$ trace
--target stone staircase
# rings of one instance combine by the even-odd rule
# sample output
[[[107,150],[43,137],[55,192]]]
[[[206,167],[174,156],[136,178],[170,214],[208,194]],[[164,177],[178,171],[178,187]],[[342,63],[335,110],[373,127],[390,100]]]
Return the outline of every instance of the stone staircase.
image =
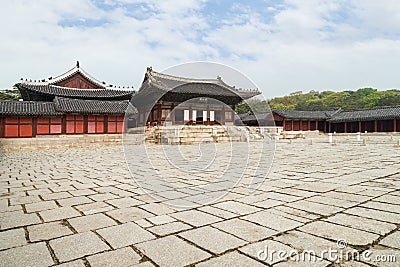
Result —
[[[146,143],[159,144],[195,144],[211,142],[219,143],[222,142],[235,142],[258,141],[264,140],[266,138],[271,139],[279,139],[280,133],[281,131],[275,127],[265,127],[265,128],[241,126],[201,126],[198,125],[194,126],[174,126],[150,127],[145,129],[145,139]]]
[[[246,141],[246,136],[245,131],[237,130],[235,126],[164,126],[162,127],[150,127],[145,130],[145,139],[146,143],[163,144],[190,144],[209,143],[213,142],[217,143],[222,142],[233,142]]]

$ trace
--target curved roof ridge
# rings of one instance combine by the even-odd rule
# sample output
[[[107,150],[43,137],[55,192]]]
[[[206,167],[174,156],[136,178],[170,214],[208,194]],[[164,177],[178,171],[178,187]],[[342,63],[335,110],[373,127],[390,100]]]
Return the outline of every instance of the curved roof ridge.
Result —
[[[378,107],[372,108],[363,109],[347,110],[343,110],[342,108],[342,112],[348,112],[363,111],[367,111],[383,109],[387,109],[400,108],[400,105],[397,105],[395,106]]]
[[[157,72],[152,69],[152,67],[148,67],[147,70],[146,74],[148,74],[148,77],[159,77],[165,79],[170,79],[178,82],[193,83],[213,83],[230,89],[239,92],[247,92],[252,91],[259,92],[258,88],[254,89],[249,89],[237,88],[234,86],[229,85],[223,81],[221,77],[219,76],[216,78],[197,78],[181,77],[173,75]]]
[[[35,81],[29,80],[31,81],[21,79],[21,80],[17,82],[20,83],[32,85],[51,85],[55,86],[55,83],[58,83],[65,80],[74,75],[78,73],[80,74],[89,81],[99,87],[99,88],[96,89],[115,89],[116,87],[117,86],[106,85],[106,83],[102,82],[95,78],[79,66],[79,60],[76,65],[71,69],[55,77],[53,77],[46,79]],[[117,88],[120,89],[124,90],[126,89],[124,88]],[[129,87],[125,90],[129,91]],[[73,88],[76,89],[80,89],[78,88]]]
[[[106,90],[102,88],[90,88],[86,89],[80,88],[75,88],[60,86],[52,84],[48,84],[42,83],[41,84],[37,83],[30,83],[20,82],[18,83],[17,83],[13,86],[23,85],[27,85],[31,86],[29,88],[43,87],[47,86],[57,88],[68,90],[78,91],[87,92],[91,91],[98,92],[96,91],[103,92]],[[135,90],[129,90],[129,88],[123,88],[109,87],[107,91],[122,92],[126,93],[130,92],[134,94]]]
[[[183,77],[167,74],[154,71],[151,67],[148,67],[147,70],[147,75],[148,73],[151,78],[153,76],[162,78],[167,79],[176,80],[174,81],[191,82],[200,82],[211,83],[209,82],[217,83],[218,81],[218,79],[206,78],[195,78]]]
[[[126,99],[130,99],[135,92],[134,90],[131,91],[115,89],[114,88],[109,90],[101,89],[78,89],[74,88],[51,85],[45,85],[17,83],[15,87],[19,89],[21,95],[24,100],[30,100],[34,94],[38,94],[45,99],[51,96],[62,96],[70,98],[76,98],[97,99],[95,98],[104,99],[114,99],[119,98]]]

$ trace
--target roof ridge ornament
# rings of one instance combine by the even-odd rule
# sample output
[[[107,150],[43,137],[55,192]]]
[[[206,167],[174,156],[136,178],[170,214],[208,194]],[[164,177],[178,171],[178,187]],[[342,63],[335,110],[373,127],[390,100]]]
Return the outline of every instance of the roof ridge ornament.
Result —
[[[77,61],[76,66],[78,68],[80,68],[79,63],[79,61]]]

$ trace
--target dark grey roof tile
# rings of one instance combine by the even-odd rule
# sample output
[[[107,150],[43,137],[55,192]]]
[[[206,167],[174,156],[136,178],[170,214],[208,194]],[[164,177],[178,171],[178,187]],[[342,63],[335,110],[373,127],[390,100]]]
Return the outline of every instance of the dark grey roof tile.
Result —
[[[86,99],[113,100],[130,100],[134,92],[134,91],[111,89],[79,89],[73,88],[63,87],[52,85],[37,85],[18,83],[15,86],[19,89],[24,100],[40,100],[51,101],[56,96],[73,98]]]
[[[114,114],[123,115],[127,112],[132,113],[137,113],[137,110],[130,104],[128,100],[114,101],[89,100],[76,99],[64,98],[56,97],[54,101],[56,109],[61,112],[68,113],[94,114]]]
[[[396,106],[394,107],[380,108],[363,110],[343,111],[332,116],[333,117],[328,120],[333,123],[337,123],[347,121],[360,121],[377,120],[400,119],[400,106]]]
[[[5,116],[53,116],[62,115],[62,112],[56,111],[55,106],[53,102],[26,101],[0,101],[0,115]]]

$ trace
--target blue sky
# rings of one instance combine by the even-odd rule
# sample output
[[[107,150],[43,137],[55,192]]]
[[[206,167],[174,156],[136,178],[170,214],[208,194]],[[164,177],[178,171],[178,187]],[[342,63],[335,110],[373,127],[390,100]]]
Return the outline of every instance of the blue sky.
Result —
[[[30,79],[41,79],[60,74],[73,67],[77,59],[83,68],[99,79],[115,85],[139,87],[147,65],[159,71],[177,64],[195,61],[211,61],[228,65],[244,73],[263,91],[265,97],[281,96],[298,90],[340,90],[373,87],[381,89],[400,88],[400,63],[400,0],[278,0],[230,1],[187,0],[183,1],[169,0],[156,1],[132,0],[17,0],[3,2],[0,14],[1,29],[0,88],[9,88],[22,77]]]

